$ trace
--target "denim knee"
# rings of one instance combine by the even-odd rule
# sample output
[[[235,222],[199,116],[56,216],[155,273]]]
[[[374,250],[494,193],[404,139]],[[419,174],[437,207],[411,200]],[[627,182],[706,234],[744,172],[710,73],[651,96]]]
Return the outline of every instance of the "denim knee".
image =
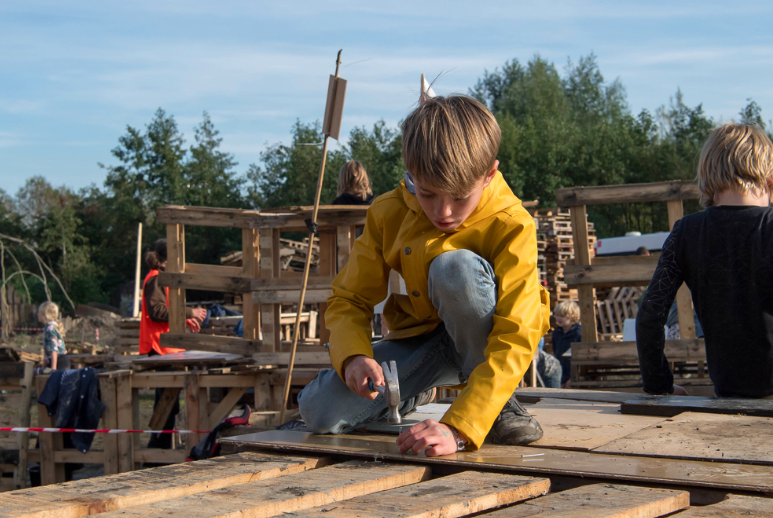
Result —
[[[439,309],[441,305],[452,305],[458,309],[468,306],[480,306],[480,297],[492,293],[491,302],[495,303],[495,295],[496,285],[492,266],[485,260],[470,250],[457,250],[443,253],[435,258],[430,266],[428,280],[429,296],[434,305]]]

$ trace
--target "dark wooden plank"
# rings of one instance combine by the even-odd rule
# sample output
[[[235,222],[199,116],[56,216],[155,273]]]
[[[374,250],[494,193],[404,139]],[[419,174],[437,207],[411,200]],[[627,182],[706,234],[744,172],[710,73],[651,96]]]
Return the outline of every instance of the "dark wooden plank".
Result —
[[[740,414],[761,417],[773,417],[773,400],[761,399],[721,398],[678,396],[656,396],[646,395],[622,402],[621,409],[622,414],[650,415],[654,416],[673,417],[684,412],[691,412],[721,414]]]
[[[572,287],[587,285],[598,287],[647,286],[650,282],[657,265],[657,260],[643,262],[633,262],[628,264],[586,265],[567,265],[564,270],[564,277],[566,284]]]
[[[173,273],[163,272],[158,275],[158,284],[163,287],[178,288],[233,293],[244,293],[251,291],[251,279],[242,277],[234,277],[211,275],[204,275],[185,273]]]
[[[556,191],[556,201],[558,207],[567,207],[581,205],[594,205],[662,201],[692,199],[697,199],[700,194],[695,181],[676,181],[603,186],[562,188]]]
[[[746,465],[722,462],[705,462],[625,456],[530,447],[484,445],[480,450],[473,452],[459,452],[452,456],[430,458],[399,453],[394,436],[374,435],[315,435],[310,433],[287,431],[269,431],[235,437],[222,438],[220,442],[244,449],[263,449],[279,452],[297,452],[339,454],[373,459],[374,455],[381,459],[413,462],[479,470],[495,470],[545,476],[553,475],[655,484],[683,487],[700,487],[721,489],[730,491],[773,492],[773,472],[769,466]],[[543,454],[538,457],[522,457],[535,454]]]

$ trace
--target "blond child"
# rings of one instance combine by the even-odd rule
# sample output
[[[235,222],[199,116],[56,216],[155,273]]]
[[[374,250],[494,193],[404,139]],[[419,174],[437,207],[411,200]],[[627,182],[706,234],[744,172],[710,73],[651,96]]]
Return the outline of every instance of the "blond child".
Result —
[[[526,444],[543,436],[539,423],[520,406],[513,393],[528,367],[541,337],[548,331],[548,295],[538,282],[535,222],[498,172],[499,127],[493,115],[480,103],[464,95],[427,99],[403,122],[403,156],[408,172],[398,188],[377,198],[368,211],[364,233],[355,243],[348,264],[335,279],[324,322],[331,333],[330,352],[333,369],[323,372],[299,394],[299,409],[307,427],[315,433],[344,433],[386,416],[387,406],[383,397],[369,388],[369,380],[377,386],[385,384],[380,361],[396,361],[402,399],[400,414],[405,415],[433,399],[435,387],[464,384],[462,391],[439,422],[427,420],[407,429],[397,437],[398,450],[432,456],[450,454],[464,448],[478,449],[485,439],[500,444]],[[386,297],[390,269],[403,275],[407,294],[391,294],[383,311],[390,331],[385,340],[372,346],[370,326],[374,306]]]
[[[358,161],[350,160],[340,169],[338,182],[337,195],[332,205],[370,205],[373,201],[374,197],[368,175],[364,166]]]
[[[742,397],[759,398],[773,395],[773,211],[770,207],[770,186],[773,179],[773,144],[760,128],[743,124],[729,123],[714,130],[703,147],[698,164],[697,182],[704,211],[689,215],[676,222],[664,245],[656,270],[637,315],[637,344],[644,391],[653,394],[687,393],[675,384],[664,350],[664,326],[677,291],[684,281],[689,287],[698,318],[703,328],[709,374],[718,397]]]
[[[50,368],[54,370],[66,370],[69,366],[69,361],[66,356],[67,352],[63,338],[64,333],[64,329],[59,319],[59,308],[55,303],[48,301],[40,305],[38,311],[38,320],[45,325],[43,336],[44,362],[44,368]]]
[[[564,386],[569,382],[571,373],[571,356],[565,355],[571,348],[571,343],[582,341],[582,329],[579,323],[580,317],[580,309],[578,304],[574,301],[563,301],[556,305],[553,311],[556,327],[552,335],[553,354],[560,361],[562,369],[561,385]]]

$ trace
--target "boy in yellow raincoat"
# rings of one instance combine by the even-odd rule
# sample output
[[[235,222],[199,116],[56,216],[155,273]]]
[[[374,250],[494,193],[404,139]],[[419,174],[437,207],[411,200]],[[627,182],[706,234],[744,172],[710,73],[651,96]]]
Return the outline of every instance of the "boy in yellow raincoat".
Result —
[[[315,433],[344,433],[386,416],[387,408],[384,397],[368,388],[368,381],[384,385],[381,361],[396,361],[402,400],[400,414],[405,415],[434,398],[435,387],[466,385],[440,421],[426,420],[403,432],[397,440],[401,452],[424,450],[427,456],[446,455],[464,448],[475,450],[486,440],[499,444],[526,444],[542,437],[540,424],[519,405],[513,393],[529,365],[541,337],[549,330],[549,298],[538,279],[535,223],[497,169],[501,131],[493,115],[481,103],[464,95],[426,99],[403,122],[403,159],[408,170],[400,187],[377,198],[368,211],[364,233],[355,243],[348,264],[335,279],[324,322],[330,331],[330,352],[333,368],[323,372],[299,394],[300,413],[308,428]],[[390,269],[399,272],[405,280],[408,295],[392,294],[383,311],[390,331],[383,342],[371,345],[372,308],[386,297]]]

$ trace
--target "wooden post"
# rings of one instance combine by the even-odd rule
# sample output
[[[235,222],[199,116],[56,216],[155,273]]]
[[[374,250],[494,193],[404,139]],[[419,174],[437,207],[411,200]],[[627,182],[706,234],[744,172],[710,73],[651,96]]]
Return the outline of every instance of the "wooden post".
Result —
[[[692,300],[690,290],[684,282],[679,289],[676,297],[677,307],[680,329],[680,339],[692,339],[696,338],[695,326],[694,322]],[[676,222],[683,217],[684,213],[682,200],[668,200],[667,206],[669,221],[669,228],[672,230]]]
[[[136,261],[135,278],[134,297],[132,315],[134,318],[138,317],[139,313],[141,268],[142,248],[142,223],[138,223],[137,250]]]
[[[34,365],[32,362],[24,362],[24,376],[21,382],[22,389],[21,396],[21,418],[20,427],[30,427],[30,412]],[[26,488],[26,482],[28,462],[29,433],[18,433],[18,438],[19,460],[14,476],[14,487],[17,489]]]
[[[116,425],[118,429],[134,429],[132,401],[131,371],[123,371],[118,374],[115,379],[116,401]],[[133,453],[134,447],[132,436],[137,434],[121,434],[117,436],[118,471],[123,472],[132,471],[134,468],[134,457]]]
[[[267,411],[271,409],[271,390],[269,378],[271,374],[267,371],[259,371],[255,373],[254,404],[255,411]]]
[[[575,264],[584,266],[591,265],[591,260],[590,251],[588,245],[588,235],[586,209],[584,205],[570,207],[571,212],[573,237],[575,257]],[[596,325],[595,302],[594,288],[590,285],[582,285],[578,287],[579,304],[581,313],[582,337],[583,342],[597,342],[598,338]]]
[[[337,260],[337,272],[340,272],[348,262],[351,248],[351,227],[349,226],[340,225],[336,227]]]
[[[259,236],[259,261],[261,278],[276,278],[280,276],[280,263],[279,259],[280,247],[280,229],[265,229]],[[260,305],[263,340],[262,345],[263,352],[279,352],[281,343],[281,333],[280,320],[281,304],[265,304]]]
[[[242,252],[243,276],[250,279],[259,277],[260,273],[259,256],[259,233],[257,229],[245,229],[242,229]],[[252,296],[251,291],[243,294],[242,298],[243,302],[243,327],[244,333],[243,338],[247,340],[258,340],[260,336],[260,304],[252,302]]]
[[[185,376],[185,400],[186,428],[190,430],[199,430],[200,413],[199,374],[194,372]],[[186,454],[188,454],[191,450],[200,440],[199,434],[186,434],[184,438]]]
[[[46,485],[65,481],[65,472],[64,465],[55,463],[54,458],[54,453],[57,449],[61,450],[63,441],[60,433],[48,433],[43,432],[39,433],[40,455],[41,481],[42,485]],[[53,420],[48,414],[46,406],[38,403],[38,418],[39,426],[44,428],[53,427]],[[38,395],[42,393],[49,376],[38,376],[35,381]]]
[[[318,271],[320,276],[331,276],[335,275],[335,268],[336,260],[334,235],[331,233],[321,232],[319,236],[320,255]],[[319,334],[320,344],[328,343],[331,335],[325,325],[325,314],[327,307],[327,303],[320,303],[319,305],[320,315],[319,313],[320,330]]]
[[[166,271],[172,273],[184,273],[185,267],[184,240],[184,226],[179,224],[167,224],[167,262]],[[185,331],[185,321],[186,297],[184,288],[169,288],[168,293],[169,321],[170,333],[183,334]]]
[[[117,422],[116,380],[117,379],[103,375],[99,377],[101,399],[106,407],[102,417],[102,429],[118,429]],[[111,434],[104,434],[103,440],[104,456],[104,471],[105,475],[119,474],[118,436]]]
[[[132,429],[140,429],[140,401],[139,388],[132,388],[131,391],[132,419]],[[134,461],[134,455],[137,450],[141,449],[141,434],[131,434],[132,438],[133,452],[132,451],[133,469],[135,470],[140,469],[142,463]]]

